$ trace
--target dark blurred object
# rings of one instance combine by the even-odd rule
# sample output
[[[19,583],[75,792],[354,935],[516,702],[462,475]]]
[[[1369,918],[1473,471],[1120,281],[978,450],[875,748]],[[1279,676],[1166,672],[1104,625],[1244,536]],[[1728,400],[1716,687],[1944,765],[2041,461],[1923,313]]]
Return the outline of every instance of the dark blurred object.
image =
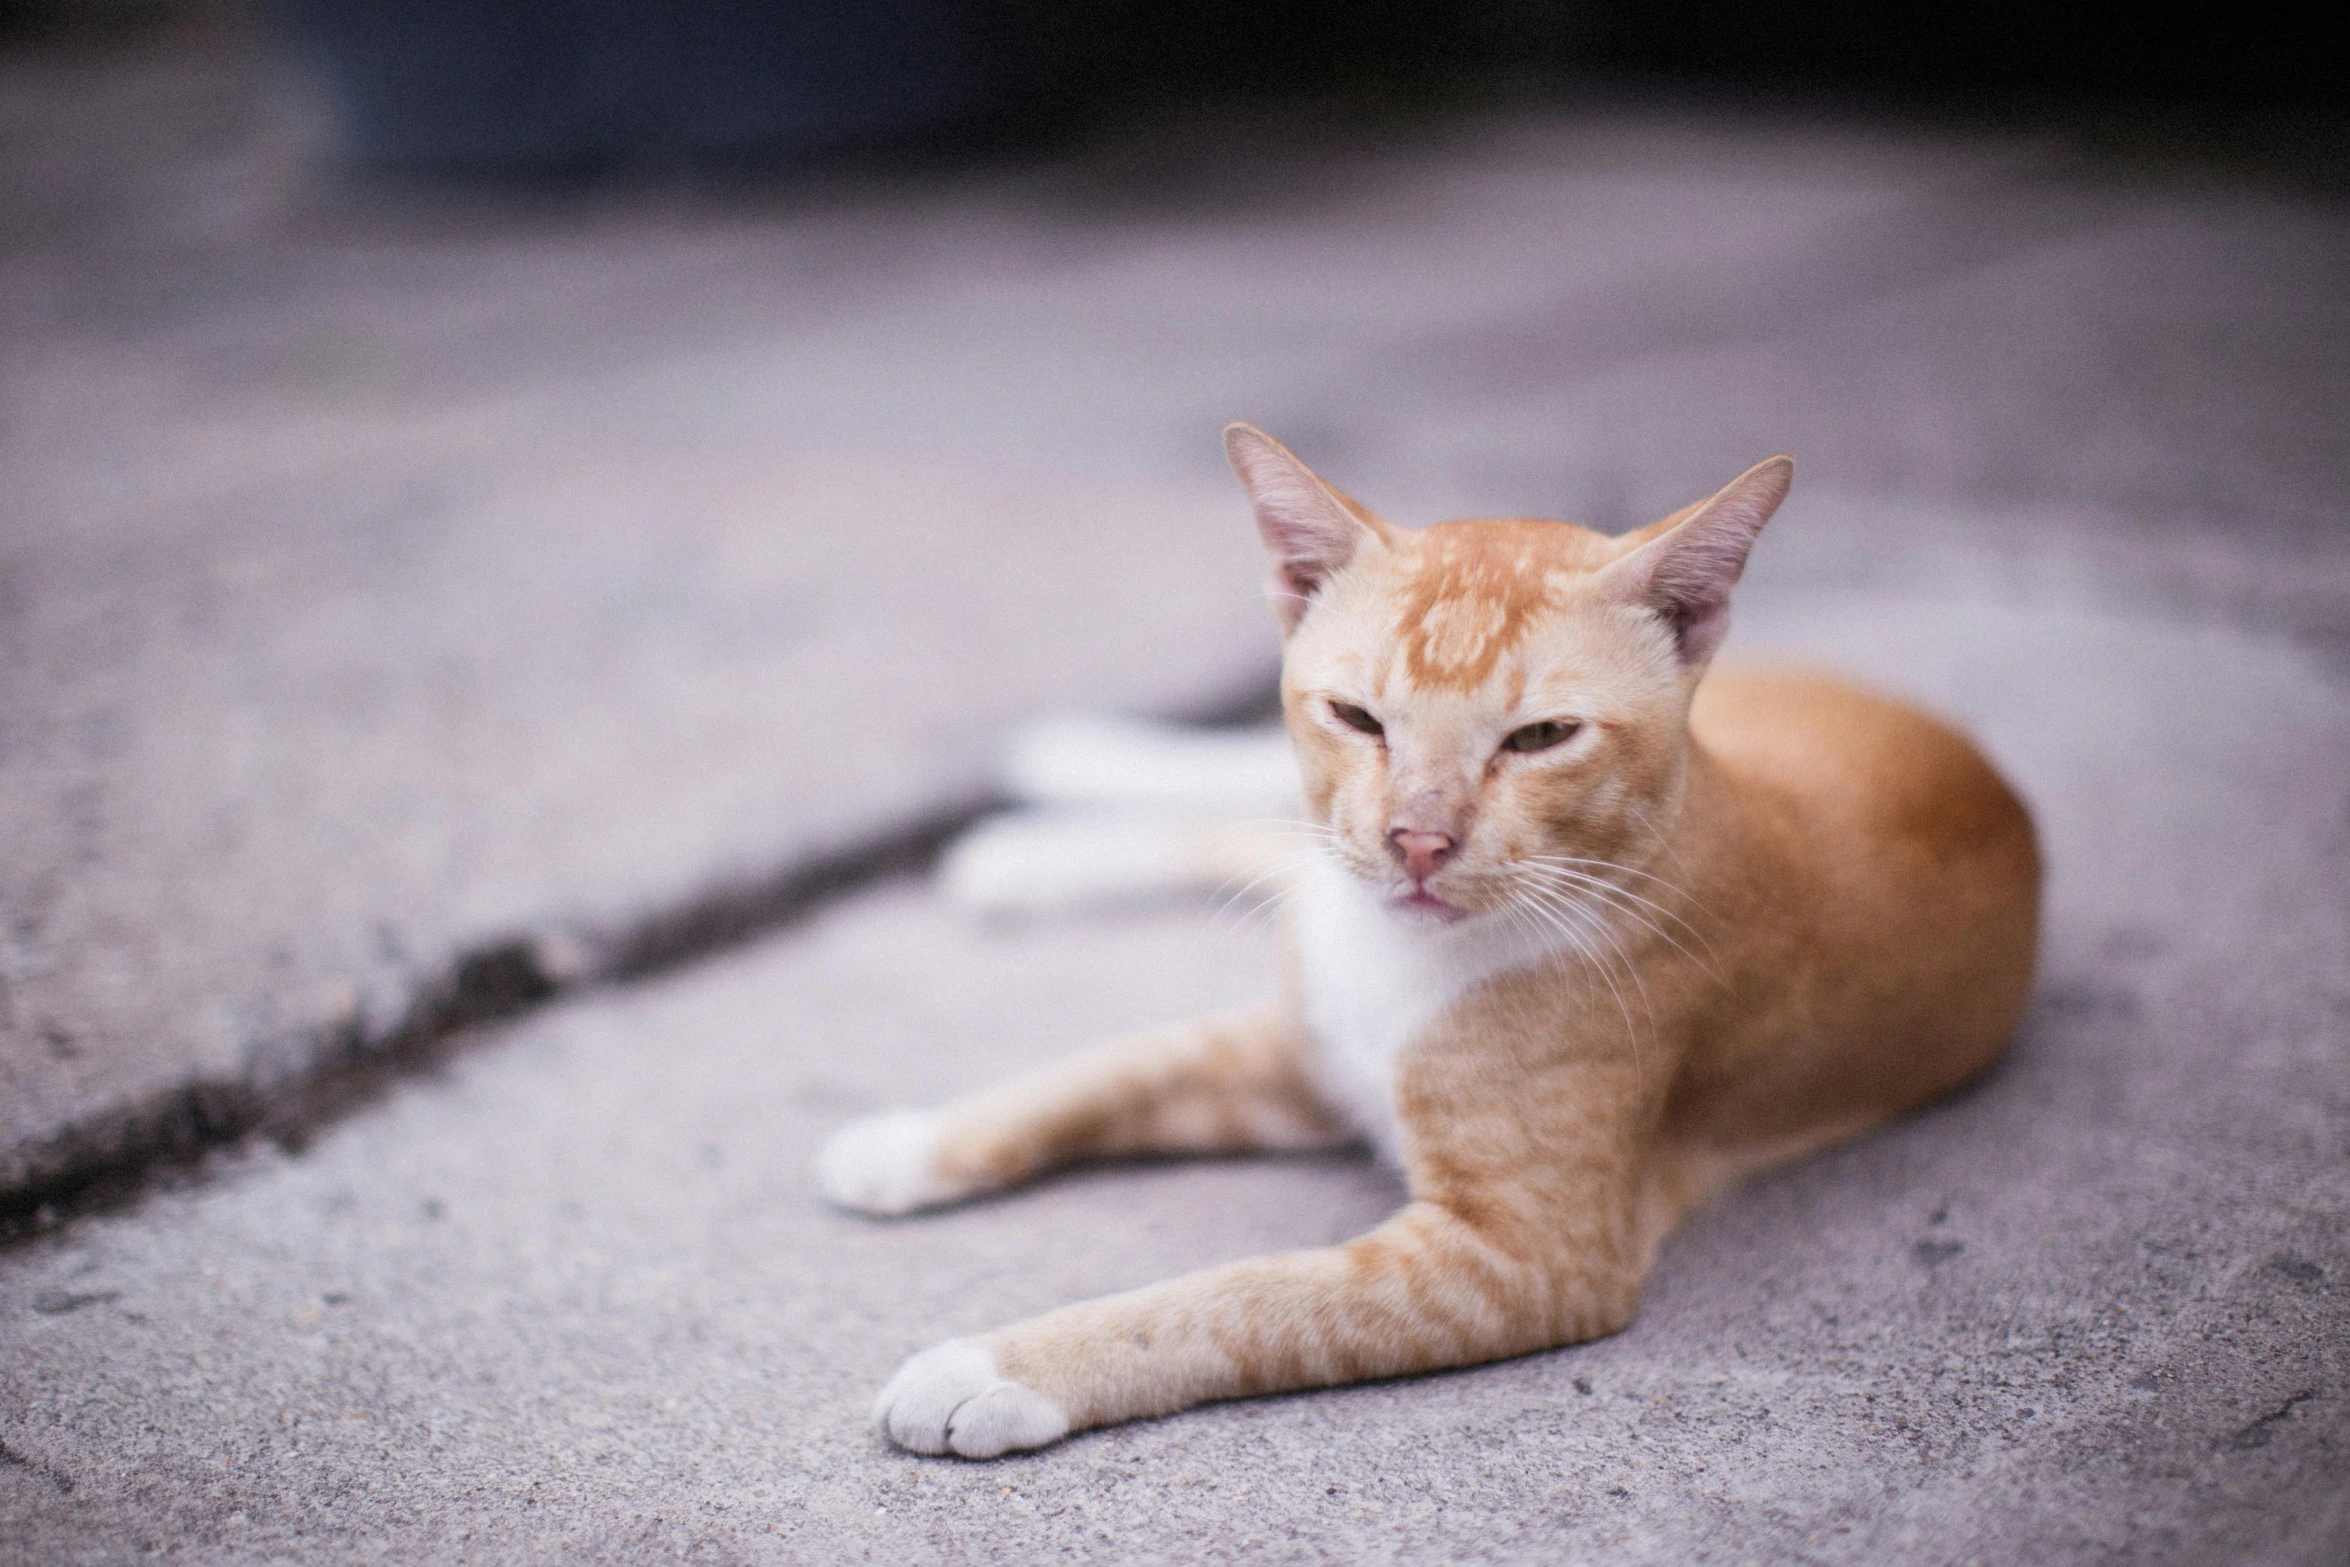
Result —
[[[668,154],[755,160],[928,138],[995,139],[1041,134],[1170,99],[1272,91],[1437,91],[1499,61],[1561,60],[1583,10],[1539,0],[1469,3],[1145,3],[1141,0],[746,0],[567,0],[508,6],[491,0],[289,0],[296,26],[335,84],[350,153],[374,167],[589,167]]]
[[[0,36],[105,40],[158,22],[263,9],[303,43],[334,85],[348,153],[364,165],[410,169],[587,170],[648,160],[783,162],[857,146],[1028,138],[1064,132],[1180,101],[1303,92],[1381,103],[1467,99],[1627,76],[1756,90],[1859,93],[1928,103],[2054,101],[2270,112],[2338,109],[2345,95],[2309,12],[2231,12],[2164,24],[2031,0],[1920,8],[1841,0],[1098,0],[54,0],[0,0]]]
[[[2278,98],[2339,103],[2343,91],[2336,49],[2323,43],[2319,7],[2251,6],[2160,15],[2027,0],[1993,0],[1973,5],[1892,6],[1848,0],[1610,0],[1600,46],[1604,59],[1618,66],[1706,77],[2002,95],[2062,93],[2217,104]]]
[[[165,26],[187,20],[193,14],[219,9],[203,0],[0,0],[0,41],[27,39],[101,46],[147,34]]]
[[[1923,90],[1936,93],[2080,93],[2211,101],[2274,96],[2340,100],[2340,74],[2311,9],[2253,8],[2160,21],[2032,0],[1989,0],[1965,6],[1888,6],[1880,0],[1230,0],[1011,0],[1022,29],[1050,40],[1063,76],[1045,90],[1078,96],[1173,81],[1191,89],[1374,85],[1406,93],[1489,86],[1499,77],[1637,74],[1744,85]]]
[[[360,163],[393,168],[592,167],[634,157],[810,152],[892,141],[977,117],[988,105],[988,76],[966,0],[839,0],[835,3],[792,3],[788,0],[699,0],[668,4],[628,0],[549,0],[531,5],[482,0],[299,0],[296,25],[321,59],[336,90],[349,151]]]

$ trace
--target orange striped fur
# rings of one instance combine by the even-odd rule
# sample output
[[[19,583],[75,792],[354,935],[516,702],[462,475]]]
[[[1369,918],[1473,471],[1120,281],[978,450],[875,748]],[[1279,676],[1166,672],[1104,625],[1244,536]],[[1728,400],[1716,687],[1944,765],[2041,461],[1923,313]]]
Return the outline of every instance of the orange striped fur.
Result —
[[[1326,485],[1268,436],[1234,425],[1226,440],[1267,542],[1286,639],[1282,693],[1319,849],[1289,899],[1285,994],[1262,1010],[1131,1039],[941,1110],[896,1112],[845,1127],[820,1156],[820,1183],[835,1202],[895,1213],[995,1191],[1071,1161],[1120,1154],[1301,1149],[1366,1138],[1402,1165],[1412,1200],[1377,1230],[1338,1247],[1243,1261],[937,1346],[911,1359],[881,1394],[876,1420],[903,1447],[981,1457],[1052,1442],[1068,1432],[1221,1399],[1469,1364],[1587,1340],[1628,1323],[1656,1246],[1690,1207],[1736,1176],[1837,1140],[1952,1090],[1996,1059],[2022,1010],[2034,965],[2040,866],[2027,813],[1969,742],[1926,716],[1814,673],[1710,670],[1745,553],[1787,488],[1792,463],[1772,458],[1699,504],[1618,540],[1562,523],[1508,519],[1399,530]]]

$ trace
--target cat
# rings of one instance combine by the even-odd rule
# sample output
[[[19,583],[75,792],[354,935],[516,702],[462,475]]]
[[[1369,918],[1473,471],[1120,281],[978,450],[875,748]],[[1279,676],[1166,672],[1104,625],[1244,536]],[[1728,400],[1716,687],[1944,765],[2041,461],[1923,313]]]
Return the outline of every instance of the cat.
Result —
[[[2002,1053],[2031,989],[2041,866],[2028,812],[1971,743],[1931,718],[1818,673],[1711,668],[1750,547],[1791,486],[1792,458],[1769,458],[1697,504],[1617,539],[1551,520],[1472,519],[1407,530],[1378,518],[1252,426],[1232,425],[1225,442],[1273,564],[1271,595],[1283,634],[1282,700],[1315,846],[1289,900],[1283,995],[1274,1004],[1121,1042],[938,1109],[892,1111],[846,1125],[818,1155],[819,1188],[837,1205],[892,1215],[992,1192],[1073,1160],[1122,1155],[1316,1149],[1367,1139],[1406,1174],[1410,1200],[1384,1224],[1344,1245],[1237,1262],[935,1346],[909,1359],[879,1394],[874,1422],[903,1449],[984,1458],[1049,1444],[1072,1432],[1217,1400],[1461,1366],[1589,1340],[1627,1325],[1658,1243],[1695,1204],[1745,1174],[1847,1137],[1965,1084]]]

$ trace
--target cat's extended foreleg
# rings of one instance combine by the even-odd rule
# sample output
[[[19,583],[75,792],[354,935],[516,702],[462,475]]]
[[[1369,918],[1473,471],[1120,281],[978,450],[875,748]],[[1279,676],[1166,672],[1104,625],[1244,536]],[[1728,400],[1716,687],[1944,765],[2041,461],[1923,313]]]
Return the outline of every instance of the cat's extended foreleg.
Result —
[[[1278,1009],[1268,1006],[1229,1016],[1159,1030],[1100,1048],[936,1109],[891,1111],[853,1123],[834,1134],[817,1156],[818,1183],[827,1198],[842,1206],[879,1215],[903,1213],[994,1191],[1079,1159],[1154,1153],[1213,1153],[1336,1146],[1348,1136],[1300,1067],[1298,1031]]]
[[[980,1337],[946,1342],[910,1359],[881,1392],[875,1422],[893,1442],[917,1452],[983,1458],[1051,1443],[1073,1430],[1173,1412],[1203,1402],[1467,1365],[1601,1336],[1625,1325],[1635,1307],[1640,1277],[1628,1220],[1608,1224],[1615,1243],[1523,1254],[1512,1226],[1421,1201],[1364,1237],[1338,1247],[1251,1260],[1056,1311]]]
[[[1462,1366],[1602,1336],[1629,1322],[1658,1233],[1641,1152],[1656,1097],[1637,1061],[1611,1047],[1496,1061],[1492,1052],[1464,1049],[1459,1033],[1429,1037],[1407,1062],[1398,1086],[1414,1200],[1377,1230],[1340,1246],[1245,1261],[1052,1312],[973,1339],[951,1341],[911,1358],[881,1393],[874,1418],[891,1439],[915,1451],[982,1457],[1044,1444],[1072,1430],[1172,1412],[1201,1402]]]

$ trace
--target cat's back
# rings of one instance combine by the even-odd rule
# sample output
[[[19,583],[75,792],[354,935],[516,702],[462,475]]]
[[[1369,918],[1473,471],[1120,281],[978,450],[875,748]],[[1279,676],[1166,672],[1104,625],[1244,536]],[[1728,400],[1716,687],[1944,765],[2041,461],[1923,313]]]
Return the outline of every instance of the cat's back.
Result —
[[[1974,745],[1956,730],[1898,701],[1801,669],[1725,668],[1708,674],[1691,712],[1691,730],[1726,797],[1713,891],[1738,915],[1723,935],[1725,949],[1738,954],[1740,1022],[1719,1041],[1755,1086],[1779,1085],[1779,1102],[1807,1103],[1857,1125],[1938,1096],[1997,1058],[2021,1016],[2035,970],[2041,866],[2027,810]]]
[[[1918,709],[1821,672],[1795,667],[1723,665],[1708,673],[1691,709],[1692,736],[1727,772],[1756,792],[1774,796],[1803,820],[1830,832],[1849,854],[1887,851],[1945,862],[1993,862],[2037,891],[2038,861],[2030,819],[2022,803],[1968,738]]]
[[[1810,670],[1722,665],[1706,675],[1689,719],[1703,796],[1676,861],[1698,874],[1711,916],[1705,925],[1722,983],[1689,985],[1701,1024],[1666,1121],[1665,1140],[1690,1156],[1678,1169],[1687,1193],[1834,1140],[1947,1093],[1995,1061],[2013,1033],[2029,994],[2036,958],[2040,865],[2029,815],[1972,742],[1948,726],[1897,701]]]

